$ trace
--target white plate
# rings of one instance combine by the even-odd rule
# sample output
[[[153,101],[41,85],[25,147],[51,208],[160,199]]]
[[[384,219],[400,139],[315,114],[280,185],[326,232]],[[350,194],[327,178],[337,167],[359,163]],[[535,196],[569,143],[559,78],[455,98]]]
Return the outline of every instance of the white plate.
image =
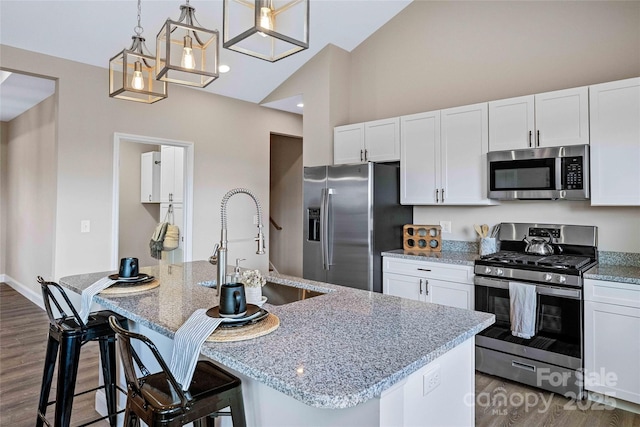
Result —
[[[267,297],[266,296],[262,296],[262,298],[260,302],[254,305],[258,305],[256,306],[261,307],[266,303],[267,300]]]

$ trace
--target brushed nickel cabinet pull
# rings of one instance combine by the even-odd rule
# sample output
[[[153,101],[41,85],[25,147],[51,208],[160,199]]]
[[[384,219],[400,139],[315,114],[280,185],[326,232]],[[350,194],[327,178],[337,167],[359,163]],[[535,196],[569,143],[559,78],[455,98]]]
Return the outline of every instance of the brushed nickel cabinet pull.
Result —
[[[360,153],[360,161],[363,161],[363,151],[361,148]]]
[[[428,280],[425,279],[424,281],[425,283],[425,295],[429,296],[428,283],[429,283]]]
[[[532,147],[532,131],[529,131],[529,147]]]
[[[439,203],[439,189],[436,189],[436,203]]]
[[[416,269],[420,271],[431,272],[431,270],[429,269],[422,268],[418,268]]]
[[[365,149],[364,154],[364,160],[367,161],[368,159],[368,151],[369,150]]]
[[[540,145],[540,132],[541,131],[537,130],[537,147],[541,146]]]
[[[443,187],[441,192],[442,194],[442,203],[446,202],[445,201],[445,190]]]
[[[423,280],[421,278],[419,281],[419,292],[421,296],[423,292],[422,289]]]

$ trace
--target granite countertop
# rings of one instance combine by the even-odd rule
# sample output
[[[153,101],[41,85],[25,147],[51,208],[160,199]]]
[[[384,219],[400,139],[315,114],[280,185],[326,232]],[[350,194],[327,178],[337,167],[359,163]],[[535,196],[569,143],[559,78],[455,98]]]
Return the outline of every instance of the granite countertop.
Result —
[[[627,265],[605,264],[600,264],[586,271],[583,276],[586,279],[590,279],[608,281],[627,283],[640,285],[640,265]]]
[[[474,261],[480,258],[477,252],[469,252],[450,250],[443,250],[439,252],[406,251],[402,249],[388,251],[382,252],[381,256],[386,256],[398,258],[423,261],[440,262],[450,264],[454,264],[472,266],[474,265]]]
[[[280,327],[268,335],[245,341],[203,344],[202,354],[226,366],[311,406],[323,408],[347,408],[369,400],[492,324],[495,315],[416,301],[282,275],[272,275],[267,278],[273,282],[326,292],[324,295],[276,307],[267,302],[263,307],[280,318]],[[144,292],[120,295],[96,295],[95,302],[170,338],[195,309],[212,307],[218,304],[215,289],[199,285],[216,277],[216,268],[204,260],[189,263],[140,268],[141,272],[153,275],[160,280],[160,286]],[[79,293],[95,281],[113,272],[104,272],[60,278],[60,285]]]

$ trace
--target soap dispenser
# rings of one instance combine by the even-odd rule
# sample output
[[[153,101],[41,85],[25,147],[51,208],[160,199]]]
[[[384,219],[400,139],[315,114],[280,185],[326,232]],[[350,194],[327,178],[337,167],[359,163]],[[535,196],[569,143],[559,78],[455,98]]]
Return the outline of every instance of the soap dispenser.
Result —
[[[230,283],[240,283],[242,280],[240,269],[240,262],[245,260],[247,259],[243,259],[237,258],[236,261],[234,270],[234,274],[232,276],[228,276],[228,278],[227,282]]]

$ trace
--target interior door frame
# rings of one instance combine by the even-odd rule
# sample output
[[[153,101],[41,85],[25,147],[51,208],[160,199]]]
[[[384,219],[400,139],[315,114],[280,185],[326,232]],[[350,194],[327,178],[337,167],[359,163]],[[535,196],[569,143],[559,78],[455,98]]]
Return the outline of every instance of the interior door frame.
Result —
[[[194,144],[190,141],[177,140],[130,134],[115,132],[113,142],[113,172],[112,195],[112,244],[111,269],[116,270],[119,268],[119,256],[118,252],[119,244],[119,192],[120,170],[119,160],[120,154],[120,145],[122,141],[126,141],[157,146],[162,145],[176,146],[184,148],[185,152],[184,161],[184,194],[183,198],[184,216],[184,229],[183,234],[185,238],[185,242],[183,250],[183,262],[188,262],[192,260],[193,190]]]

